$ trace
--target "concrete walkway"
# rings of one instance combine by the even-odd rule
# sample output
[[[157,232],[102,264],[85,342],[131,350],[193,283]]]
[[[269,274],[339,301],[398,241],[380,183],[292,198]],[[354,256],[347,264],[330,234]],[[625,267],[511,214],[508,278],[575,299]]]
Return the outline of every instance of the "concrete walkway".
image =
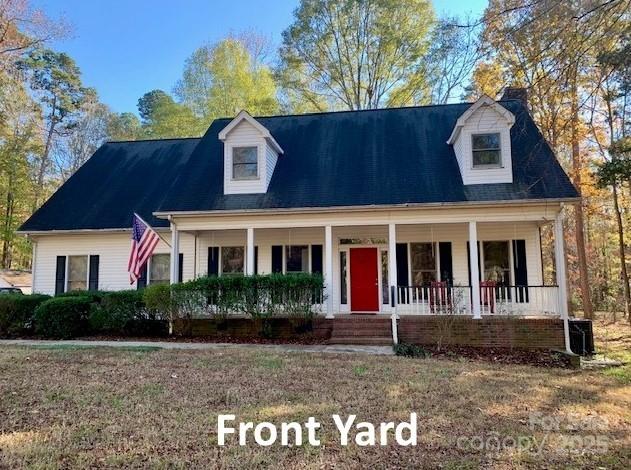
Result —
[[[262,344],[216,343],[177,342],[159,341],[112,341],[90,340],[0,340],[0,346],[9,345],[44,347],[66,346],[89,347],[104,347],[137,348],[150,347],[166,349],[199,350],[212,350],[236,348],[258,348],[280,352],[336,353],[361,353],[377,355],[394,355],[392,346],[348,345],[332,345]]]

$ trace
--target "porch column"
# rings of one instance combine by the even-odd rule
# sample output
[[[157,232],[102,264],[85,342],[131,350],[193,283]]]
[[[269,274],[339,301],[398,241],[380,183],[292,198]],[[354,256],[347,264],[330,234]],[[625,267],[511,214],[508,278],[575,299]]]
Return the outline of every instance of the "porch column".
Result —
[[[171,222],[170,226],[171,232],[171,243],[170,266],[170,284],[175,284],[178,282],[179,266],[179,233],[175,224]]]
[[[396,309],[398,292],[397,291],[398,280],[397,277],[396,249],[396,224],[390,223],[388,226],[388,273],[390,304],[393,308],[391,316],[391,327],[393,344],[398,344],[398,335],[397,314]]]
[[[254,275],[255,256],[254,235],[254,228],[247,228],[247,235],[246,248],[247,252],[246,257],[246,275]]]
[[[390,223],[388,226],[388,278],[390,295],[392,296],[391,301],[391,306],[396,307],[398,293],[397,292],[397,288],[398,284],[397,275],[396,248],[396,224]],[[394,287],[394,293],[392,288],[392,287]]]
[[[333,256],[332,226],[328,225],[325,228],[325,249],[324,283],[326,299],[326,318],[334,318],[333,311]]]
[[[564,323],[564,335],[566,351],[571,353],[569,331],[567,292],[567,284],[565,258],[564,250],[563,219],[562,210],[555,216],[554,228],[555,234],[554,238],[555,246],[555,261],[556,281],[558,286],[559,304],[559,312]]]
[[[470,272],[471,282],[471,298],[473,314],[473,319],[481,319],[480,293],[479,272],[478,247],[477,230],[477,222],[471,221],[469,224],[469,247],[471,274]]]

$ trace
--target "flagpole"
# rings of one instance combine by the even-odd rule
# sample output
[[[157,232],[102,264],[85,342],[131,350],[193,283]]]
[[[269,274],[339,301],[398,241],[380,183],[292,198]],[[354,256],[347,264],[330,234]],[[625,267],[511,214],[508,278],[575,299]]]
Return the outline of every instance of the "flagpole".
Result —
[[[171,244],[164,239],[157,230],[153,229],[145,220],[136,213],[134,211],[134,215],[139,219],[148,227],[156,233],[161,240],[170,248],[171,248]]]

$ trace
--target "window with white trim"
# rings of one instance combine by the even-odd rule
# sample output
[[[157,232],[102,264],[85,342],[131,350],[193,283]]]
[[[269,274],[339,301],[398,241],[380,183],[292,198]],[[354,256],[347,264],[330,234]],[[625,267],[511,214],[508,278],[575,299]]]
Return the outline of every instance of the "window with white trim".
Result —
[[[170,284],[170,254],[153,254],[149,263],[149,275],[147,281],[149,285],[160,284]]]
[[[241,275],[244,273],[245,251],[243,246],[229,247],[223,246],[225,247],[221,247],[221,274],[226,276],[235,275]]]
[[[306,273],[310,271],[309,266],[309,245],[290,245],[285,247],[285,270],[287,273],[296,272],[302,272]]]
[[[435,247],[433,243],[410,243],[410,261],[412,285],[417,286],[424,286],[428,285],[433,281],[437,281],[437,259]]]
[[[483,134],[474,134],[471,136],[472,140],[472,160],[474,168],[494,167],[498,167],[502,165],[501,156],[501,140],[500,133],[487,133]]]
[[[259,174],[258,169],[258,148],[255,146],[250,146],[246,147],[232,147],[232,180],[247,180],[258,179]]]
[[[67,291],[83,290],[87,290],[88,284],[88,255],[80,255],[78,256],[68,256],[68,260]]]
[[[510,245],[509,241],[484,241],[482,245],[483,255],[484,281],[495,281],[498,285],[502,285],[506,286],[510,285],[510,274],[511,270],[510,253]]]

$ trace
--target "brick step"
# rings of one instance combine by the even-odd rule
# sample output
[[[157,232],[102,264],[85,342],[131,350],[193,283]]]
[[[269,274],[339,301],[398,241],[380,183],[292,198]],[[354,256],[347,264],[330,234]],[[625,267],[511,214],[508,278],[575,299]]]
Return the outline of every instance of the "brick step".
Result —
[[[359,325],[374,325],[389,324],[391,323],[391,319],[350,319],[339,319],[335,318],[334,321],[334,325],[344,325],[348,324]]]
[[[343,333],[333,334],[332,333],[331,338],[345,338],[349,337],[358,338],[391,338],[391,333],[385,334],[354,334],[351,332],[345,332]]]
[[[379,330],[392,328],[390,323],[379,324],[365,323],[349,324],[345,323],[346,324],[336,324],[332,327],[335,329],[372,329]]]
[[[339,337],[333,337],[328,340],[328,344],[341,344],[364,345],[392,345],[392,338],[390,337],[387,338],[383,337],[360,337],[343,336]]]

